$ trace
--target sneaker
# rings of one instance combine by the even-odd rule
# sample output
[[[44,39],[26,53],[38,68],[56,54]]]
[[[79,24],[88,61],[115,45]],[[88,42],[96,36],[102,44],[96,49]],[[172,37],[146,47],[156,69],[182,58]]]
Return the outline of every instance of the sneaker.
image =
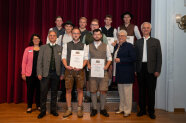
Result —
[[[70,117],[68,116],[72,115],[72,111],[68,110],[64,113],[63,118]]]
[[[82,118],[83,116],[83,110],[81,109],[82,110],[78,110],[77,115],[78,118]]]
[[[124,114],[124,111],[118,110],[120,111],[114,112],[117,114]]]

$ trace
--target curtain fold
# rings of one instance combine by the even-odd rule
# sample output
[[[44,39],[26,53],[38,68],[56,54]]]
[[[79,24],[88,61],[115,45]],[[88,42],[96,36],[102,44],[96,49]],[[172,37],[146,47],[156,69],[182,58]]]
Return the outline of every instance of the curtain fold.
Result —
[[[55,25],[54,21],[56,16],[62,16],[64,19],[64,21],[71,20],[78,27],[78,21],[81,16],[84,16],[88,18],[88,22],[87,29],[90,29],[90,22],[93,18],[97,18],[100,22],[100,26],[104,26],[104,18],[106,14],[111,14],[113,17],[113,26],[118,27],[122,22],[120,15],[126,11],[130,11],[134,16],[132,22],[140,27],[141,23],[145,21],[150,21],[151,17],[151,0],[26,0],[28,1],[22,0],[1,0],[0,3],[0,59],[0,103],[8,102],[9,103],[11,102],[18,103],[23,101],[26,102],[26,84],[21,78],[21,67],[22,57],[25,47],[27,47],[31,36],[34,32],[41,36],[41,39],[45,44],[48,31],[50,27],[54,27]]]

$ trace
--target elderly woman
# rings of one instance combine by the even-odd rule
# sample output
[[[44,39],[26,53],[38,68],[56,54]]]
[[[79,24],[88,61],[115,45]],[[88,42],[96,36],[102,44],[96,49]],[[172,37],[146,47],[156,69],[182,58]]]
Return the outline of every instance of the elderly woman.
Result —
[[[40,49],[40,45],[42,45],[41,39],[39,35],[35,34],[34,33],[31,37],[29,45],[25,50],[23,55],[22,66],[22,79],[26,81],[27,87],[27,105],[28,103],[27,109],[27,113],[31,113],[32,111],[33,98],[34,94],[34,90],[36,89],[36,96],[35,98],[37,109],[40,110],[40,82],[38,78],[37,77],[36,69],[37,65],[37,61],[38,55]]]
[[[116,112],[116,114],[119,114],[124,113],[124,117],[126,117],[130,115],[131,114],[132,104],[132,88],[134,80],[134,63],[136,59],[136,53],[134,48],[133,45],[127,42],[126,43],[127,33],[125,30],[121,30],[118,32],[118,36],[119,44],[116,45],[114,51],[114,68],[115,68],[113,72],[114,72],[115,80],[116,81],[118,85],[118,89],[120,98],[120,102],[119,111]]]

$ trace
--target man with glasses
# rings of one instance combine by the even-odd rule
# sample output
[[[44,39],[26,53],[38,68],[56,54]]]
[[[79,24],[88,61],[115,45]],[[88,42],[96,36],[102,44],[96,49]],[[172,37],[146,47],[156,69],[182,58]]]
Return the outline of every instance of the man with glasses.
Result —
[[[87,63],[88,58],[88,54],[86,50],[86,45],[81,42],[80,39],[81,32],[80,31],[78,28],[74,28],[72,31],[72,35],[73,39],[72,41],[68,43],[63,45],[63,49],[62,60],[65,67],[66,68],[65,73],[65,78],[66,96],[66,100],[68,109],[67,110],[63,116],[64,118],[69,116],[72,115],[71,98],[71,94],[74,83],[74,79],[75,80],[78,93],[78,109],[77,116],[80,118],[84,117],[83,116],[83,109],[82,105],[83,97],[84,77],[85,79],[84,67]],[[79,69],[80,68],[75,68],[70,66],[71,52],[73,50],[80,50],[84,51],[84,55],[83,68]]]

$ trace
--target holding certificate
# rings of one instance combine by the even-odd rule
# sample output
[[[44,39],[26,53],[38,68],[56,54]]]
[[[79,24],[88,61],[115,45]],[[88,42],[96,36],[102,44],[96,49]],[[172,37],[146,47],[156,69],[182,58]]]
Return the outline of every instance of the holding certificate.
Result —
[[[96,115],[97,113],[97,91],[100,91],[100,101],[101,107],[100,114],[106,117],[109,117],[109,115],[105,109],[106,95],[106,94],[108,90],[108,75],[107,70],[112,60],[111,54],[109,48],[109,46],[101,41],[102,35],[101,30],[97,29],[96,28],[93,32],[93,34],[94,42],[88,45],[87,49],[89,54],[88,67],[90,69],[91,73],[91,75],[89,79],[90,85],[91,98],[93,106],[92,109],[90,116],[92,117]]]
[[[103,59],[91,59],[91,69],[92,67],[91,72],[91,77],[105,78],[104,77],[104,70],[105,60]]]
[[[75,80],[77,88],[78,94],[78,109],[77,116],[80,118],[84,117],[83,116],[83,107],[82,109],[83,94],[84,80],[85,76],[84,67],[87,63],[88,58],[88,54],[86,50],[86,45],[79,41],[81,40],[79,39],[81,34],[79,29],[78,28],[74,28],[72,31],[72,33],[73,41],[70,42],[66,44],[65,43],[63,47],[62,60],[64,65],[66,69],[65,72],[65,79],[66,95],[66,99],[68,108],[66,112],[64,113],[63,117],[70,117],[68,116],[72,115],[71,98],[71,92],[73,87],[74,81]]]
[[[80,50],[72,50],[71,52],[70,65],[71,67],[81,69],[83,68],[83,61],[84,55],[84,51]]]

